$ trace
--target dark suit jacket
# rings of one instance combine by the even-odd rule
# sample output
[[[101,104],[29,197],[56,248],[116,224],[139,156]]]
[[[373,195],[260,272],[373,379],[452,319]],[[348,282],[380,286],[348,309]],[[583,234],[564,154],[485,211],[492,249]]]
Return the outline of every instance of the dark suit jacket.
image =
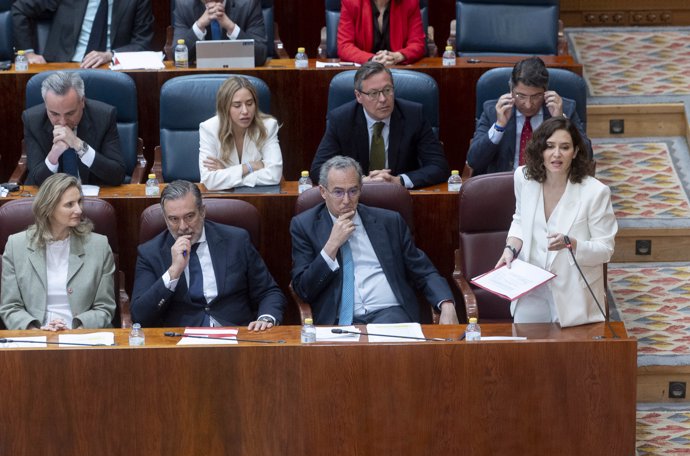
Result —
[[[509,120],[499,144],[494,144],[489,140],[488,131],[497,120],[496,107],[497,99],[484,102],[483,112],[471,142],[466,161],[473,170],[473,175],[484,174],[507,171],[513,171],[516,141],[516,121],[515,108],[513,108],[513,114]],[[563,112],[575,124],[586,143],[588,148],[587,152],[590,159],[593,157],[591,142],[586,135],[576,110],[575,101],[563,97]],[[552,116],[545,104],[542,108],[544,121]]]
[[[267,45],[274,45],[267,42],[266,32],[262,13],[260,0],[227,0],[225,8],[226,15],[241,28],[237,39],[255,39],[255,66],[264,65],[267,55]],[[197,19],[202,16],[205,6],[200,0],[175,0],[174,17],[174,44],[179,39],[184,39],[189,51],[189,59],[194,61],[196,57],[195,47],[197,39],[192,28]],[[206,31],[206,40],[211,40],[211,31],[209,26]]]
[[[275,282],[262,259],[250,240],[248,233],[243,229],[207,221],[205,223],[205,232],[211,255],[218,288],[218,296],[207,304],[208,313],[221,324],[228,326],[247,325],[261,314],[270,314],[280,323],[286,303],[285,297]],[[166,289],[162,277],[172,262],[170,249],[175,241],[167,229],[153,239],[139,246],[131,310],[133,320],[145,326],[175,327],[182,326],[200,326],[205,316],[205,308],[191,302],[185,277],[181,276],[174,292]]]
[[[388,166],[394,175],[405,174],[410,178],[415,187],[423,187],[440,183],[446,181],[450,172],[441,144],[433,132],[429,122],[425,119],[422,104],[396,98],[395,106],[391,115],[388,154]],[[340,155],[352,157],[359,162],[365,175],[369,173],[369,135],[362,105],[355,100],[334,109],[328,114],[327,127],[311,166],[311,178],[318,182],[321,165],[333,156]]]
[[[125,176],[125,166],[121,151],[121,146],[117,129],[115,108],[99,101],[86,99],[82,118],[77,128],[77,136],[91,146],[96,152],[95,160],[89,169],[79,160],[79,172],[82,183],[97,185],[121,185]],[[53,126],[47,116],[45,104],[40,104],[25,110],[22,115],[24,127],[24,140],[27,157],[28,174],[25,184],[30,185],[41,185],[45,179],[52,174],[45,164],[45,159],[52,147],[53,137]],[[62,171],[62,159],[58,171]]]
[[[429,302],[434,305],[444,300],[454,300],[447,283],[424,253],[415,246],[406,223],[397,212],[358,204],[357,209],[374,251],[383,269],[385,275],[398,301],[413,321],[420,321],[420,312],[415,290],[421,290]],[[332,325],[336,323],[338,316],[342,290],[342,267],[333,272],[320,254],[329,237],[333,224],[325,203],[320,204],[292,218],[291,225],[293,267],[292,272],[292,285],[296,293],[311,305],[316,324]],[[342,264],[341,256],[338,252],[338,262]]]
[[[88,0],[16,0],[12,6],[14,37],[17,49],[32,49],[38,44],[33,42],[35,35],[35,20],[52,17],[51,26],[43,54],[47,62],[68,62],[72,60],[77,44]],[[152,10],[150,0],[114,0],[112,14],[110,35],[111,49],[122,52],[149,50],[154,35]]]

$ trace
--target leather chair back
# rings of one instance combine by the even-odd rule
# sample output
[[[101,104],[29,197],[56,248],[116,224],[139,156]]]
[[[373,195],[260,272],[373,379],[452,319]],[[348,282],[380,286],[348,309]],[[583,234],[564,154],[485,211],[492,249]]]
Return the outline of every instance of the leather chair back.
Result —
[[[398,69],[391,69],[393,77],[396,97],[423,104],[425,118],[429,121],[435,134],[439,136],[439,91],[437,83],[431,76],[417,71]],[[329,85],[328,102],[328,112],[346,103],[355,99],[354,88],[354,78],[357,70],[350,70],[338,73],[333,77]]]
[[[97,100],[117,108],[117,126],[126,172],[125,183],[130,183],[133,171],[137,167],[138,141],[138,112],[137,91],[135,83],[129,75],[125,73],[92,69],[70,70],[76,71],[84,81],[86,98]],[[51,70],[33,75],[26,84],[26,109],[42,103],[41,86],[46,77],[53,73]]]
[[[587,86],[583,78],[575,73],[564,69],[548,68],[549,80],[548,89],[556,91],[560,96],[576,101],[576,111],[586,133],[587,119]],[[502,67],[488,70],[481,76],[477,82],[476,89],[476,111],[475,116],[478,121],[483,111],[483,105],[486,101],[496,99],[509,91],[509,83],[512,72],[512,67]]]
[[[258,210],[251,204],[242,200],[211,198],[207,198],[203,200],[206,208],[206,218],[215,222],[242,228],[248,231],[253,245],[259,250],[260,236],[260,216]],[[167,228],[160,204],[155,204],[146,208],[141,214],[140,221],[139,242],[144,243],[156,236]]]
[[[456,49],[462,55],[516,54],[528,55],[558,55],[558,40],[559,0],[456,0]]]
[[[234,76],[244,76],[257,88],[259,108],[265,113],[270,113],[270,90],[264,81],[252,76],[232,74],[201,74],[173,78],[162,84],[160,96],[160,139],[163,181],[170,182],[179,178],[193,182],[200,182],[200,174],[198,161],[199,147],[199,124],[216,115],[216,95],[223,82],[228,78]]]
[[[372,182],[363,185],[359,202],[367,206],[383,208],[398,212],[406,222],[413,235],[414,235],[414,216],[411,196],[408,190],[397,184]],[[324,201],[320,194],[319,185],[299,195],[296,201],[295,208],[295,215],[299,214],[315,206]]]
[[[326,53],[328,58],[338,58],[337,39],[337,32],[340,19],[341,4],[341,0],[325,0],[325,12],[326,34]],[[425,42],[429,42],[428,32],[429,18],[428,20],[429,0],[420,0],[420,9],[425,37]]]
[[[492,269],[500,257],[505,246],[507,235],[515,209],[515,200],[513,184],[513,172],[503,172],[472,177],[463,183],[459,195],[459,244],[458,248],[459,268],[463,276],[468,280]],[[481,322],[512,321],[510,313],[510,302],[472,285],[476,298]]]
[[[0,60],[13,60],[15,56],[14,55],[13,29],[11,10],[12,0],[0,0]]]
[[[274,8],[274,0],[261,0],[261,5],[267,40],[267,57],[277,58],[275,50],[274,34],[274,23],[275,19]]]

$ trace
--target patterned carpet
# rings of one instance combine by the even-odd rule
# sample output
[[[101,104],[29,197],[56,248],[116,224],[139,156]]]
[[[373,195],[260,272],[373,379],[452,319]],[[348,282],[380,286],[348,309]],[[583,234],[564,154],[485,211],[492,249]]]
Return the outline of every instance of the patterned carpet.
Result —
[[[571,52],[584,67],[584,72],[591,96],[633,96],[686,95],[690,94],[690,28],[648,28],[637,28],[595,29],[589,28],[567,29]]]
[[[638,410],[636,431],[637,437],[637,456],[653,456],[686,455],[690,454],[690,411],[684,410]]]

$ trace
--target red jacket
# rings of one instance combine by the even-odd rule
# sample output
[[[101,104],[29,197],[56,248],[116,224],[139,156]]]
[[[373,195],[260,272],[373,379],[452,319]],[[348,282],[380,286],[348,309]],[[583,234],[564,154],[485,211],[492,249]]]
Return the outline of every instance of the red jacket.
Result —
[[[338,53],[341,60],[358,63],[363,63],[367,61],[374,55],[370,51],[373,45],[373,14],[370,0],[342,0],[340,20],[338,28]],[[426,55],[426,45],[418,0],[391,0],[389,18],[390,51],[401,52],[406,58],[402,63],[413,63]]]

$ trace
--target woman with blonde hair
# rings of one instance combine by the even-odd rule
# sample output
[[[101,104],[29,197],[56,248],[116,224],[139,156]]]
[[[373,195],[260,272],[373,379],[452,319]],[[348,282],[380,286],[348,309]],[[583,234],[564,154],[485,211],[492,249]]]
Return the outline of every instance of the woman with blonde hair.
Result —
[[[222,84],[217,95],[215,116],[201,123],[199,128],[200,140],[199,162],[201,181],[208,190],[220,190],[243,186],[272,185],[279,184],[282,177],[282,157],[277,135],[279,127],[275,118],[261,112],[258,106],[258,96],[255,88],[245,77],[230,77]]]
[[[92,232],[92,223],[83,216],[81,185],[74,176],[58,173],[47,178],[41,186],[31,206],[36,222],[25,231],[11,235],[7,242],[2,260],[2,290],[0,308],[0,315],[8,329],[44,329],[54,331],[77,328],[100,328],[110,326],[115,310],[114,285],[114,262],[112,253],[106,237]]]

